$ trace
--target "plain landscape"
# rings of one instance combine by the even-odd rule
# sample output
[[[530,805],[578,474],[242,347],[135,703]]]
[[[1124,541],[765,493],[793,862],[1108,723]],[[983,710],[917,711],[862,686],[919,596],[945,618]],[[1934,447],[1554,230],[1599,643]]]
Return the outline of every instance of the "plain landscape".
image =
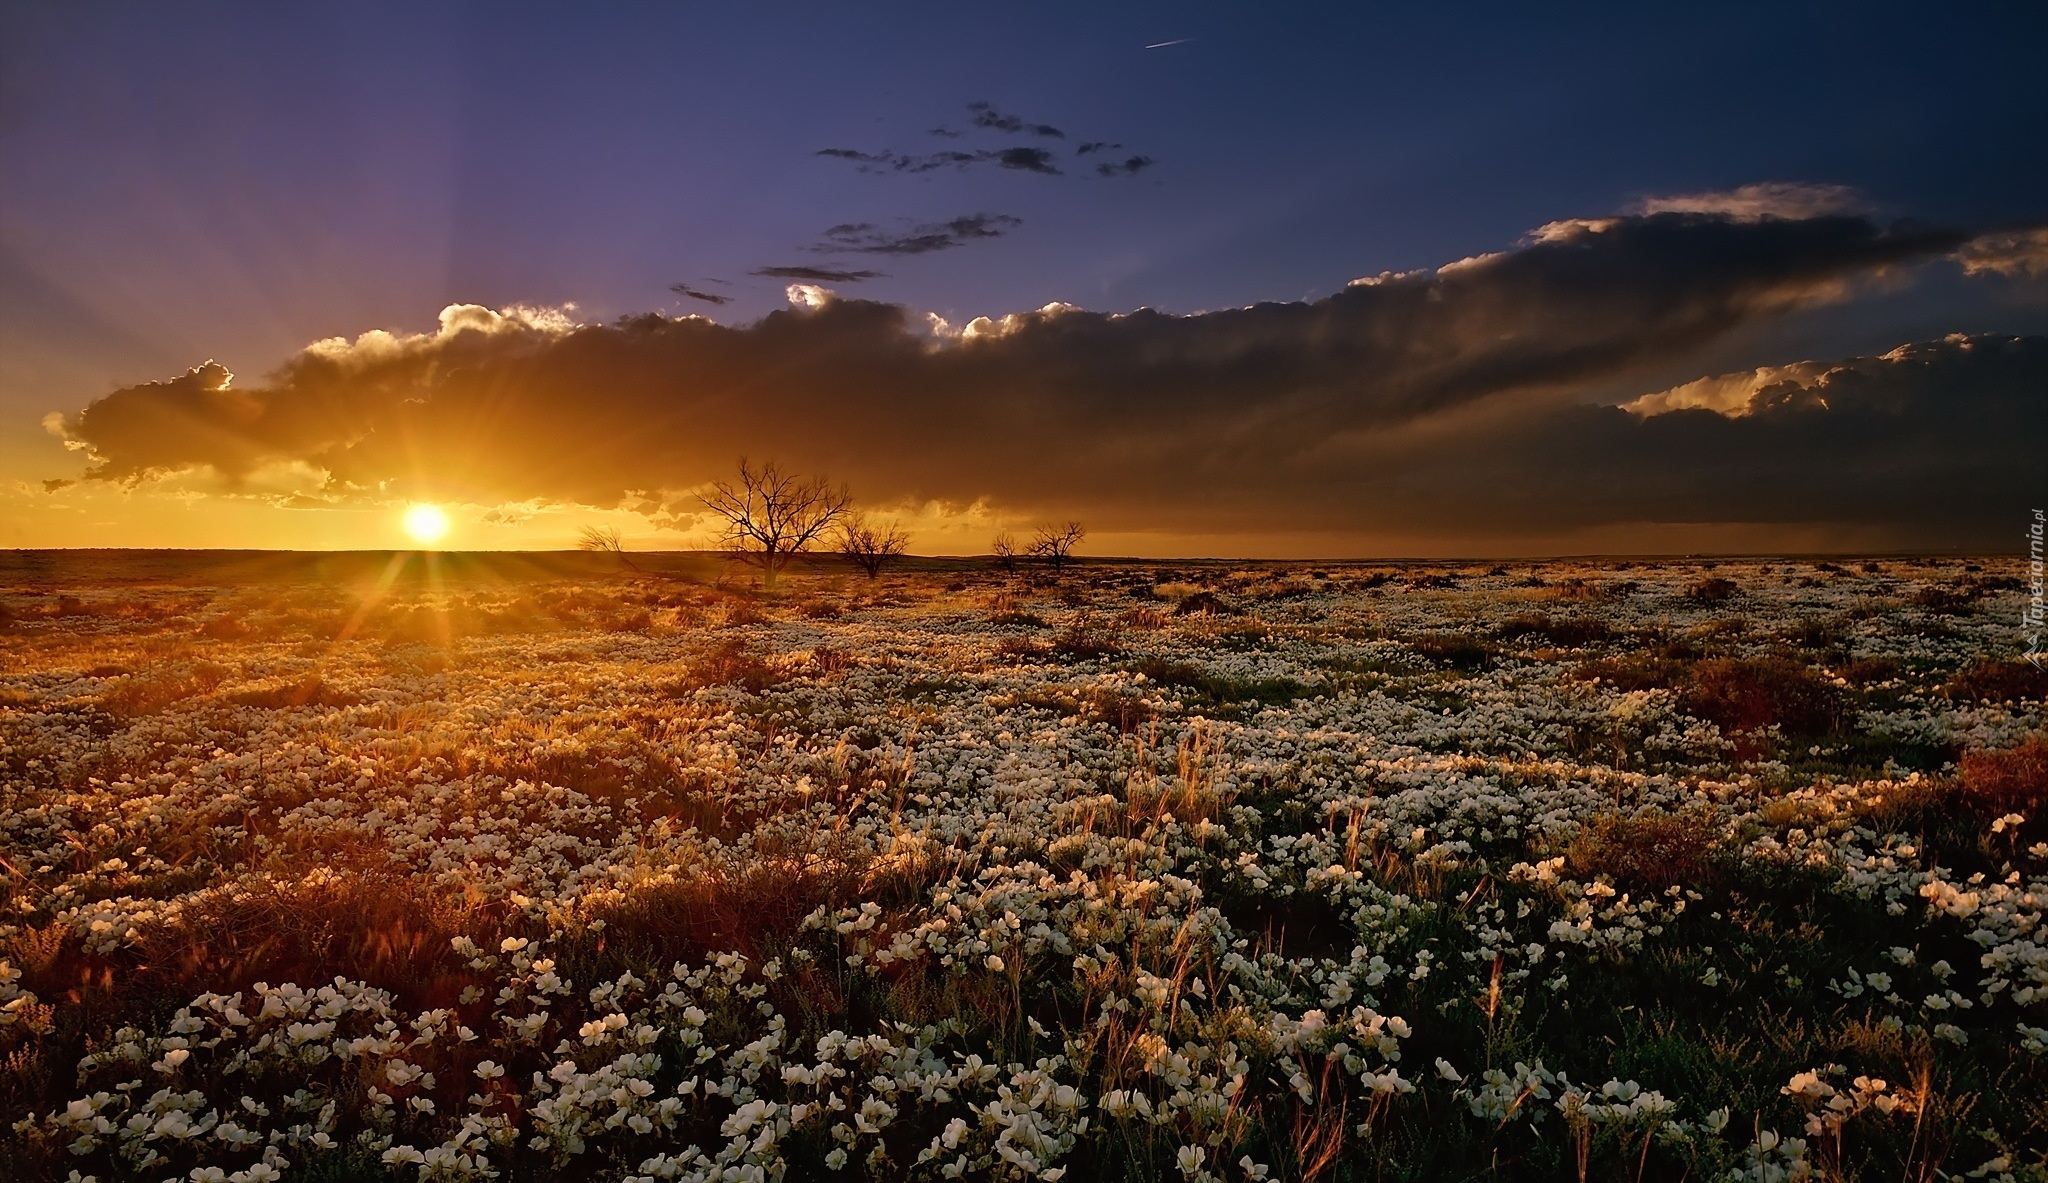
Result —
[[[2047,676],[2020,658],[2021,564],[2007,558],[1916,558],[1328,564],[913,562],[873,580],[818,559],[764,589],[747,569],[688,555],[84,554],[6,555],[0,647],[0,1058],[0,1153],[22,1178],[169,1179],[1696,1179],[2033,1178],[2021,1155],[2048,1140]]]

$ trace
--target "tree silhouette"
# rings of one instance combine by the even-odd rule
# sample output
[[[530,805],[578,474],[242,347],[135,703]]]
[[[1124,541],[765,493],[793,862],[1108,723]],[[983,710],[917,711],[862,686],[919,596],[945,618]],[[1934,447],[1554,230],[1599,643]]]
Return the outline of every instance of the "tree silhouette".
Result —
[[[864,571],[870,579],[876,578],[884,566],[902,557],[906,553],[909,536],[893,524],[885,532],[879,531],[868,522],[864,514],[856,512],[849,515],[841,525],[838,552]]]
[[[1015,570],[1019,552],[1013,536],[1006,531],[997,535],[991,546],[991,552],[998,565],[1007,573]]]
[[[616,527],[584,526],[580,532],[578,546],[580,550],[614,555],[626,566],[636,571],[642,570],[626,554],[620,532]]]
[[[801,477],[784,473],[772,460],[756,468],[744,457],[740,458],[738,482],[717,481],[711,494],[699,497],[705,507],[723,522],[719,540],[743,559],[762,567],[765,583],[772,586],[792,556],[809,549],[850,512],[851,496],[843,485],[835,488],[823,477]]]
[[[1048,526],[1040,528],[1029,549],[1031,554],[1051,562],[1056,572],[1062,570],[1073,549],[1086,535],[1085,527],[1079,521],[1071,520],[1061,526]]]

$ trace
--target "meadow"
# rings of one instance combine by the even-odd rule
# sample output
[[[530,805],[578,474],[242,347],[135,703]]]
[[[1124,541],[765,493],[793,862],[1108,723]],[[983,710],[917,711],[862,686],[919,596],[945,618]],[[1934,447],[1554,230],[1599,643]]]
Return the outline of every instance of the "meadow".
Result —
[[[0,570],[0,1149],[10,1180],[297,1180],[1557,1180],[2048,1179],[2048,676],[2020,659],[2021,565],[2007,558],[1410,564],[1079,563],[1063,572],[923,561],[871,580],[818,561],[764,590],[746,569],[690,556],[89,556],[12,554]]]

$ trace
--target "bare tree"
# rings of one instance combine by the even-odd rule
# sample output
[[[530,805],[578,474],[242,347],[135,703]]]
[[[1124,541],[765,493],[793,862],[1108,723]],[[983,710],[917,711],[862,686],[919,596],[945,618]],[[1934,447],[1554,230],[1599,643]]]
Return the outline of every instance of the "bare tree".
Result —
[[[1015,570],[1019,552],[1013,536],[1007,531],[997,535],[991,546],[991,552],[997,563],[1004,571],[1010,572]]]
[[[894,524],[882,533],[868,522],[865,515],[857,512],[848,515],[841,524],[839,538],[839,553],[864,571],[870,579],[876,578],[884,566],[902,557],[906,553],[909,536]]]
[[[580,532],[578,546],[580,550],[614,555],[626,566],[636,571],[642,570],[627,555],[624,549],[622,537],[618,529],[612,526],[584,526]]]
[[[1056,572],[1062,570],[1074,547],[1086,536],[1085,527],[1078,521],[1071,520],[1061,526],[1048,526],[1040,528],[1029,549],[1029,553],[1052,563]]]
[[[717,481],[711,494],[699,498],[707,509],[723,522],[719,540],[727,547],[762,568],[765,582],[771,587],[792,556],[809,549],[850,512],[851,496],[843,485],[835,488],[823,477],[801,477],[784,473],[772,460],[756,468],[743,456],[739,463],[739,482]]]

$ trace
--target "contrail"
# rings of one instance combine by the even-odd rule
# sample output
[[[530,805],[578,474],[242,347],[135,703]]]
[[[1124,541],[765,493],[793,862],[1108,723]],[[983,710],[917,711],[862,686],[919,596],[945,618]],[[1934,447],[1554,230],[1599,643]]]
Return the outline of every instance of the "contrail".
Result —
[[[1167,47],[1190,42],[1194,38],[1181,38],[1147,45],[1142,47],[1147,50]]]

